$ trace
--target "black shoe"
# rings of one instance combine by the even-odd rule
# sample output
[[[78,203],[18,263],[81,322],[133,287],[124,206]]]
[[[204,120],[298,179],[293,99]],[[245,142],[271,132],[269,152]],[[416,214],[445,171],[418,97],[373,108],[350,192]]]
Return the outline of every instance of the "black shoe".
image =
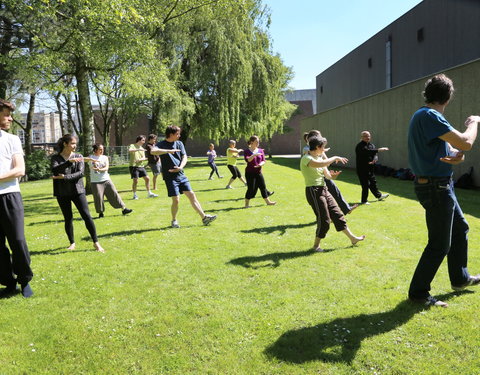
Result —
[[[462,285],[461,286],[457,286],[451,285],[452,289],[455,291],[461,291],[470,286],[475,286],[480,284],[480,275],[476,275],[474,276],[470,276],[468,280]]]
[[[122,210],[122,214],[125,215],[126,215],[132,212],[134,210],[126,208],[125,208]]]
[[[104,213],[103,212],[99,213],[98,219],[99,218],[103,218],[104,217]]]
[[[21,292],[24,297],[27,298],[31,297],[33,295],[33,291],[28,283],[26,285],[22,285],[21,288]]]
[[[274,191],[270,192],[271,191],[267,191],[268,198],[269,197],[271,196],[274,195]]]
[[[435,297],[431,296],[426,297],[428,298],[419,299],[413,298],[409,298],[410,301],[417,304],[421,304],[428,307],[434,306],[438,307],[442,307],[444,308],[448,307],[448,304],[442,301],[438,300]]]

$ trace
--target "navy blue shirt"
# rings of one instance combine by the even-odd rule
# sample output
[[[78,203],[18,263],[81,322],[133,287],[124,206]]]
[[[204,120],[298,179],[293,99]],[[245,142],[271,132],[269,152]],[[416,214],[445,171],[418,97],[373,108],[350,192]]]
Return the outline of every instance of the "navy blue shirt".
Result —
[[[173,153],[168,153],[160,155],[162,170],[163,179],[175,179],[180,176],[184,174],[183,170],[173,173],[168,171],[175,166],[179,166],[180,165],[184,155],[186,155],[185,147],[181,141],[168,142],[164,140],[159,142],[158,142],[156,146],[161,149],[176,149],[181,150]]]
[[[452,166],[439,160],[441,158],[449,155],[449,144],[438,137],[454,130],[453,128],[440,112],[425,106],[415,112],[410,121],[408,136],[408,152],[409,164],[415,175],[420,176],[431,176],[440,177],[451,176],[452,172]]]

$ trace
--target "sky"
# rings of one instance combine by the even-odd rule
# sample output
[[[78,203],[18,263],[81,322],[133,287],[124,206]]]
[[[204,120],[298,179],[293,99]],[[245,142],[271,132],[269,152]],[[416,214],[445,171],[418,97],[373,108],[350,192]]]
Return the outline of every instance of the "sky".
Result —
[[[263,4],[267,5],[270,9],[271,15],[271,23],[269,32],[273,42],[273,52],[279,54],[285,65],[292,68],[295,76],[290,83],[291,89],[314,89],[316,76],[381,30],[421,2],[420,0],[268,0],[263,0]]]

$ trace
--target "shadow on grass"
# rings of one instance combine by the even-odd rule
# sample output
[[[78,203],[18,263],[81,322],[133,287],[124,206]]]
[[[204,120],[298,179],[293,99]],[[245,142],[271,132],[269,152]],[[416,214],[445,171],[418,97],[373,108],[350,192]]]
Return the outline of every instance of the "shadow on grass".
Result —
[[[284,235],[285,234],[287,229],[297,229],[306,227],[311,226],[316,224],[316,222],[310,222],[312,223],[293,224],[283,225],[279,225],[267,227],[256,228],[240,231],[243,233],[251,233],[266,234],[270,234],[278,231],[280,235]]]
[[[209,201],[212,202],[219,203],[223,202],[234,201],[242,201],[246,198],[242,197],[239,197],[241,198],[224,199],[214,200]]]
[[[37,251],[29,251],[29,252],[31,256],[42,255],[59,255],[67,253],[73,254],[74,253],[93,252],[97,252],[94,248],[92,243],[92,248],[90,249],[81,249],[69,250],[65,247],[60,247],[52,249]],[[87,239],[90,240],[90,238]]]
[[[311,327],[306,327],[289,331],[280,336],[276,342],[266,348],[264,352],[268,357],[291,363],[300,364],[311,361],[342,362],[351,364],[364,339],[389,332],[406,323],[417,313],[424,311],[427,307],[404,300],[393,309],[389,311],[372,314],[362,314],[344,318],[339,318]],[[469,291],[445,293],[444,295],[436,296],[441,300],[446,301],[455,296],[474,292]]]
[[[101,234],[97,234],[98,239],[99,238],[106,238],[120,236],[128,236],[142,233],[149,232],[157,231],[161,229],[167,229],[171,227],[166,227],[168,228],[154,228],[142,229],[126,230],[117,232],[113,232]],[[91,240],[90,236],[84,236],[81,240],[87,241]]]
[[[279,252],[267,254],[260,256],[249,256],[237,258],[233,259],[226,263],[231,265],[242,266],[242,267],[255,269],[268,267],[273,268],[279,267],[282,260],[294,259],[313,255],[319,253],[311,249],[304,251],[288,252],[285,253]],[[262,263],[267,262],[269,263],[262,265],[256,265],[256,263]]]

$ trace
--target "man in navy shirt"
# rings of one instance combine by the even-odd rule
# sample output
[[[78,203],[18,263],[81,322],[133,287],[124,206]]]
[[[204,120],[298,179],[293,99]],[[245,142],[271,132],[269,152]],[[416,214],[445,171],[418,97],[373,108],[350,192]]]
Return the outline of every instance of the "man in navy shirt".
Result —
[[[189,200],[193,208],[200,216],[204,225],[208,225],[216,219],[216,215],[206,215],[204,212],[191,187],[188,179],[185,175],[183,170],[188,160],[184,145],[179,139],[181,131],[179,127],[171,125],[166,128],[165,139],[157,144],[157,149],[151,149],[151,155],[160,155],[162,167],[162,173],[168,192],[168,196],[172,198],[172,204],[171,208],[172,218],[171,226],[174,228],[180,228],[177,217],[180,194],[185,194]]]
[[[466,130],[462,133],[455,130],[443,116],[454,90],[452,81],[441,73],[428,80],[425,85],[424,97],[426,104],[414,113],[410,121],[408,136],[408,153],[410,165],[416,176],[414,184],[416,196],[426,212],[426,221],[428,232],[428,241],[414,273],[409,290],[409,299],[431,306],[447,307],[446,303],[437,299],[430,295],[431,283],[445,256],[447,256],[449,277],[452,289],[458,291],[480,283],[480,275],[471,276],[467,270],[468,244],[467,235],[469,228],[455,195],[452,178],[452,166],[464,161],[464,152],[471,149],[477,135],[477,127],[480,120],[480,116],[469,116],[465,122]]]

